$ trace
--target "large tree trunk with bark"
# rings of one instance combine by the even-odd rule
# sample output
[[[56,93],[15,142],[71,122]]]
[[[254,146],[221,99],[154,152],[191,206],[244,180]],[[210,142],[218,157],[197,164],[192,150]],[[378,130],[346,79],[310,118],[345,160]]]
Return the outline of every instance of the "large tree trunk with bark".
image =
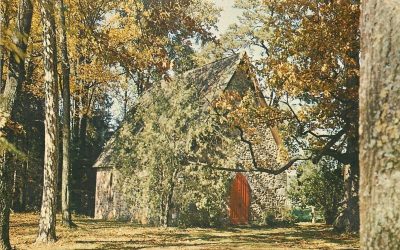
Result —
[[[45,96],[45,143],[44,162],[43,193],[39,224],[39,230],[36,242],[41,242],[48,243],[56,240],[56,213],[57,181],[58,157],[58,96],[57,75],[56,32],[54,14],[54,2],[51,0],[42,0],[40,3],[43,28],[43,45],[44,49],[43,54],[44,66]]]
[[[173,173],[169,181],[169,185],[167,194],[166,195],[165,205],[164,208],[161,220],[161,225],[164,227],[168,227],[170,224],[169,218],[172,202],[173,195],[175,187],[175,183],[178,172],[179,171],[177,167],[173,172]]]
[[[375,0],[367,0],[362,2],[361,31],[361,74],[360,97],[360,183],[361,249],[400,249],[400,138],[400,2],[396,0],[379,1]]]
[[[6,120],[13,116],[16,100],[21,91],[25,77],[24,58],[19,58],[19,61],[16,60],[16,54],[11,51],[9,58],[9,70],[7,82],[4,88],[4,93],[0,94],[0,139],[5,136],[4,129]],[[0,145],[0,249],[11,249],[11,245],[9,239],[9,220],[11,195],[11,187],[12,171],[11,166],[8,161],[6,145]],[[20,34],[15,37],[19,37],[16,42],[17,48],[24,54],[26,53],[27,45],[25,41],[19,35],[23,35],[26,39],[30,33],[33,10],[33,6],[31,0],[21,0],[19,4],[18,10],[17,27],[16,32]],[[5,143],[2,140],[0,143]]]
[[[63,225],[69,227],[73,226],[70,210],[70,139],[70,87],[69,83],[70,77],[70,65],[69,63],[68,52],[66,30],[66,26],[64,10],[65,9],[63,0],[59,0],[58,2],[60,22],[59,33],[61,50],[62,62],[61,66],[62,70],[62,89],[63,109],[62,146],[63,144],[62,153],[62,181],[61,190],[62,222]]]
[[[333,225],[335,231],[340,232],[357,232],[359,229],[359,207],[358,186],[359,184],[358,179],[358,175],[355,173],[358,166],[346,165],[343,167],[344,187],[344,203],[342,207],[343,210],[335,220]]]
[[[10,3],[7,1],[6,0],[2,6],[1,5],[3,14],[0,18],[0,23],[1,29],[7,28],[9,26],[9,22],[10,20],[9,15]],[[5,53],[7,52],[4,46],[0,45],[0,94],[2,93],[5,85],[5,79],[3,79],[3,70],[5,61]]]
[[[0,150],[0,208],[0,250],[7,250],[11,249],[11,246],[9,238],[9,226],[10,204],[10,189],[11,189],[9,181],[11,178],[11,172],[9,168],[6,163],[6,154],[5,150]]]

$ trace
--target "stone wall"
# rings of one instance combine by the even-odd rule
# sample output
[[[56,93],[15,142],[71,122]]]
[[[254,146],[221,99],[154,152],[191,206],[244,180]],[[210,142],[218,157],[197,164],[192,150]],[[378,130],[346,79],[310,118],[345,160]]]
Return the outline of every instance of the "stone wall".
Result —
[[[284,214],[287,207],[286,173],[286,172],[279,175],[272,175],[264,173],[251,173],[247,174],[248,181],[251,188],[251,210],[250,219],[252,224],[264,224],[267,215],[271,214],[277,219],[283,219]]]
[[[251,212],[250,219],[252,224],[264,224],[267,215],[272,215],[278,219],[283,219],[286,210],[291,206],[287,194],[287,171],[280,174],[276,175],[254,171],[245,174],[251,188]],[[278,162],[279,149],[275,141],[269,128],[265,126],[259,126],[256,132],[252,134],[244,134],[245,139],[251,142],[253,147],[253,150],[258,168],[262,168],[275,169],[279,168],[282,163]],[[254,169],[254,167],[250,153],[248,144],[243,142],[238,145],[237,152],[239,161],[242,166],[247,169]]]
[[[123,193],[120,189],[118,182],[119,173],[118,170],[111,168],[97,168],[96,179],[95,209],[95,219],[120,220],[129,220],[131,217],[126,200],[123,197]]]

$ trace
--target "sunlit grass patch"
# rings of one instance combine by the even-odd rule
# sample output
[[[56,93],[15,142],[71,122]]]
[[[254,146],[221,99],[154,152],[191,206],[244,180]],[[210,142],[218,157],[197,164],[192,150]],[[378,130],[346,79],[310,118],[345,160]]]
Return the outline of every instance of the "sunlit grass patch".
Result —
[[[254,227],[237,227],[222,229],[188,228],[166,228],[148,227],[130,223],[111,221],[102,221],[80,216],[74,216],[74,221],[79,228],[69,229],[62,227],[58,219],[57,232],[58,242],[47,246],[32,244],[35,240],[38,226],[38,214],[28,213],[18,213],[11,216],[11,242],[18,249],[137,249],[145,248],[150,249],[276,249],[359,249],[359,243],[358,236],[350,234],[342,235],[333,233],[330,227],[320,224],[301,223],[291,227],[280,228]]]

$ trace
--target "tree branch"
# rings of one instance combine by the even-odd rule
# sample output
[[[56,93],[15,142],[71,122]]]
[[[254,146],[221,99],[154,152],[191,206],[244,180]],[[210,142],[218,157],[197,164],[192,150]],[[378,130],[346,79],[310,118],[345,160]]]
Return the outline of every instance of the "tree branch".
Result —
[[[257,168],[248,169],[244,169],[241,165],[238,165],[237,168],[231,168],[219,167],[213,166],[207,163],[190,161],[186,162],[192,164],[197,164],[208,168],[210,169],[222,171],[237,172],[259,172],[266,173],[274,175],[278,175],[289,169],[292,165],[298,161],[302,161],[309,160],[312,158],[310,157],[293,157],[284,165],[277,169],[262,168],[257,166]]]
[[[270,169],[258,166],[258,164],[255,158],[255,155],[252,142],[244,138],[244,133],[243,129],[238,126],[236,126],[240,133],[240,137],[241,141],[247,144],[250,152],[253,167],[255,171],[268,173],[270,174],[277,175],[283,172],[288,169],[296,162],[302,160],[309,160],[312,158],[310,157],[300,157],[298,156],[291,159],[283,166],[278,169]]]
[[[318,134],[314,132],[311,130],[307,130],[300,133],[303,135],[309,134],[319,139],[324,138],[331,138],[335,137],[335,135],[323,134]],[[293,116],[297,122],[301,125],[303,125],[303,124],[291,106],[288,101],[281,101],[283,103],[288,106],[289,109],[293,115]]]
[[[332,136],[331,140],[327,143],[325,145],[319,152],[312,160],[313,163],[316,164],[320,161],[323,156],[328,154],[329,153],[337,152],[330,148],[345,134],[345,129],[341,129],[336,135]],[[340,161],[339,159],[333,156],[331,157],[333,157]],[[334,155],[333,153],[332,155]],[[338,154],[337,156],[339,156]]]

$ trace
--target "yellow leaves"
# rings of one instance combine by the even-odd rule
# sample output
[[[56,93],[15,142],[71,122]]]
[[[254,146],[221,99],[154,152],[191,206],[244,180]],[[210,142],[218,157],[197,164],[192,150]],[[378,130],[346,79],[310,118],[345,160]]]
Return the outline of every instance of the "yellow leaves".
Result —
[[[282,144],[280,145],[279,146],[277,156],[277,162],[281,164],[286,164],[288,162],[289,158],[289,153],[286,147]]]
[[[160,18],[162,19],[166,19],[170,17],[170,13],[166,11],[163,11],[159,13]]]
[[[114,81],[118,79],[116,75],[114,74],[107,68],[102,64],[97,61],[96,61],[89,64],[87,64],[79,65],[78,71],[79,77],[79,79],[84,81],[91,82],[103,83],[106,82]]]
[[[324,90],[323,93],[324,97],[329,98],[331,97],[331,94],[329,90]]]
[[[217,110],[218,113],[224,117],[219,121],[222,123],[228,123],[229,126],[234,127],[240,127],[248,133],[254,133],[257,126],[263,125],[266,126],[274,126],[288,118],[287,112],[268,106],[265,107],[258,104],[253,91],[249,91],[242,97],[237,91],[226,91],[216,101],[213,105]]]
[[[325,63],[324,63],[321,68],[321,72],[323,72],[324,73],[328,71],[328,65]]]
[[[4,112],[0,110],[0,137],[2,136],[2,132],[1,130],[5,127],[7,122],[9,118],[9,114],[8,113],[4,113]]]
[[[111,45],[112,46],[125,46],[136,39],[139,39],[141,35],[140,29],[135,25],[130,25],[124,28],[114,28],[109,30],[108,34],[108,38]]]
[[[20,50],[16,44],[19,41],[26,43],[27,43],[27,39],[26,35],[11,31],[11,30],[5,27],[1,27],[0,40],[0,45],[10,52],[14,53],[15,59],[18,63],[20,60],[20,58],[25,58],[25,54]]]
[[[300,110],[297,114],[298,119],[302,122],[306,122],[308,119],[306,109],[301,109],[303,110]]]
[[[142,13],[143,17],[148,18],[150,16],[150,12],[149,11],[145,11],[143,12]]]
[[[241,97],[239,93],[235,91],[225,91],[221,96],[214,101],[214,107],[224,110],[232,110],[234,106],[236,103],[241,101]]]
[[[359,76],[357,55],[359,50],[358,25],[359,10],[347,1],[343,1],[339,5],[337,1],[329,3],[298,0],[277,1],[264,3],[275,10],[275,15],[269,19],[275,38],[270,40],[271,51],[275,51],[266,60],[266,72],[270,78],[269,82],[275,87],[286,92],[291,96],[301,98],[305,95],[315,101],[317,106],[320,100],[329,102],[328,100],[333,98],[332,94],[340,95],[343,100],[357,98],[351,90],[349,94],[339,90],[343,87],[350,89],[348,78]],[[339,109],[342,108],[331,104],[330,109]],[[299,24],[295,28],[293,23]]]

